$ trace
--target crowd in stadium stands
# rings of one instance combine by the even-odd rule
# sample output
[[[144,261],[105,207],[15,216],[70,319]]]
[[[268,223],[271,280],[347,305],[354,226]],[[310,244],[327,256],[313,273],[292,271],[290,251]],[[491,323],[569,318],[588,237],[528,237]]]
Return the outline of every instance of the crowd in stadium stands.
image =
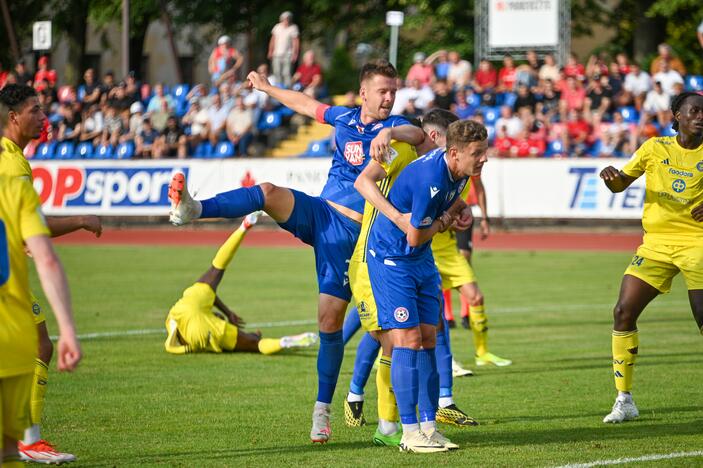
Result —
[[[619,157],[631,154],[644,140],[655,135],[673,135],[669,105],[671,97],[685,90],[703,91],[703,77],[686,74],[686,68],[666,44],[661,44],[648,72],[621,52],[611,61],[604,55],[591,56],[584,65],[572,54],[562,68],[549,53],[541,60],[534,51],[528,52],[525,62],[518,64],[507,54],[498,70],[489,60],[481,60],[476,69],[456,52],[440,50],[428,57],[418,51],[405,79],[398,79],[398,91],[392,113],[416,118],[433,106],[453,111],[461,117],[480,120],[488,127],[493,155],[500,157]],[[221,36],[207,63],[212,84],[166,86],[142,83],[131,73],[119,80],[109,71],[99,79],[91,68],[85,71],[81,84],[57,86],[57,76],[46,57],[39,58],[37,71],[33,76],[20,61],[12,72],[0,72],[0,85],[16,82],[33,84],[48,118],[46,132],[37,146],[27,150],[37,158],[109,158],[230,157],[246,155],[253,142],[271,146],[277,141],[270,134],[287,128],[292,112],[262,93],[245,88],[241,82],[243,58],[228,36]],[[275,73],[270,73],[266,63],[256,68],[278,86],[290,86],[320,100],[328,98],[322,71],[312,50],[305,51],[296,70],[292,65],[298,60],[299,32],[287,11],[272,31],[268,54]],[[304,156],[327,156],[331,148],[328,141],[314,142]],[[351,91],[343,100],[352,107],[357,97]]]

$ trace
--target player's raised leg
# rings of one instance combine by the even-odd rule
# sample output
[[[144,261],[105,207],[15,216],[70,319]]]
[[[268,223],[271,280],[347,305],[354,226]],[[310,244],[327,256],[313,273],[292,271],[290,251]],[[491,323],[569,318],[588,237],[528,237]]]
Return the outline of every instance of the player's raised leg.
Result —
[[[614,309],[614,323],[612,335],[612,357],[615,386],[618,392],[617,397],[610,413],[604,417],[603,423],[618,423],[636,418],[639,414],[631,394],[635,361],[638,353],[639,342],[636,322],[643,310],[660,292],[654,287],[639,278],[626,274],[623,278],[618,301]]]

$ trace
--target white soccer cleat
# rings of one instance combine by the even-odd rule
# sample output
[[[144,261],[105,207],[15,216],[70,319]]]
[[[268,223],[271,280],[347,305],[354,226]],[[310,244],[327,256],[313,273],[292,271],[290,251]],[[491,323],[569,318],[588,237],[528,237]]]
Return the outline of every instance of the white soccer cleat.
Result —
[[[200,217],[202,210],[201,202],[193,199],[188,192],[184,173],[177,173],[173,176],[169,185],[168,196],[171,203],[171,207],[169,219],[172,224],[176,226],[187,224]]]
[[[322,444],[327,443],[331,436],[330,417],[330,410],[329,405],[325,406],[319,406],[315,405],[312,416],[312,428],[310,434],[310,436],[312,443],[318,443]]]
[[[430,432],[426,433],[427,437],[431,440],[443,446],[449,450],[455,450],[459,449],[459,445],[456,444],[446,437],[435,428],[435,429]]]
[[[399,446],[400,451],[403,451],[417,453],[427,453],[444,452],[448,451],[448,448],[436,441],[431,439],[420,430],[419,430],[405,432],[404,430]]]
[[[454,359],[452,359],[452,373],[453,377],[473,376],[474,374],[471,370],[463,368],[461,364],[457,361]]]
[[[245,217],[243,221],[241,226],[246,230],[250,229],[252,227],[257,223],[258,219],[263,213],[263,211],[256,211],[252,213],[251,213]]]
[[[639,412],[631,396],[618,396],[613,406],[611,411],[603,420],[604,423],[619,423],[637,418],[639,416]]]
[[[280,341],[281,347],[285,349],[294,348],[305,348],[310,347],[318,343],[318,335],[314,333],[310,332],[306,332],[296,335],[290,336],[286,336],[282,337]]]
[[[18,442],[18,451],[21,459],[24,461],[42,464],[56,464],[69,463],[77,460],[74,454],[58,452],[52,444],[42,439],[33,444],[28,444],[26,445],[21,442]]]

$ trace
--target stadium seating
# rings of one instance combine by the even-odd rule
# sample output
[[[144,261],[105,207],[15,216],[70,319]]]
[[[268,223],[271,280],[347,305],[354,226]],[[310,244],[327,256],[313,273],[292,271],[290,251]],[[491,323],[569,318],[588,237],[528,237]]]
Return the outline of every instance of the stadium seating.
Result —
[[[256,127],[261,131],[271,130],[280,127],[282,124],[282,117],[280,113],[275,111],[270,111],[262,114]]]
[[[625,123],[637,123],[639,120],[639,114],[635,107],[629,106],[625,106],[618,109],[621,114]]]
[[[545,157],[552,157],[564,154],[564,148],[562,140],[553,140],[548,143],[546,152],[545,153]]]
[[[76,146],[75,151],[75,158],[86,159],[92,157],[93,151],[93,147],[92,143],[88,142],[81,142]]]
[[[703,91],[703,76],[699,75],[688,75],[685,79],[685,87],[686,91],[698,92]]]
[[[54,158],[57,159],[72,159],[74,156],[74,151],[75,147],[74,143],[70,142],[63,142],[58,144]]]
[[[312,141],[309,145],[305,152],[299,155],[301,157],[328,157],[332,155],[332,152],[330,146],[330,141],[331,140],[327,139]]]
[[[196,158],[205,158],[209,157],[209,156],[212,151],[212,146],[210,142],[201,142],[195,149],[193,156]]]
[[[100,145],[95,148],[93,155],[94,158],[103,159],[107,159],[111,158],[114,152],[114,148],[110,145]]]
[[[229,141],[224,141],[218,143],[215,148],[213,154],[212,152],[212,157],[218,158],[222,158],[231,157],[235,156],[235,148],[234,144]]]
[[[178,101],[186,101],[186,97],[190,89],[190,85],[186,84],[177,84],[172,88],[171,93],[173,98]]]
[[[133,157],[135,152],[135,145],[133,141],[129,140],[119,144],[114,152],[111,156],[116,159],[128,159]]]
[[[483,107],[482,110],[484,121],[486,125],[494,125],[497,120],[499,119],[500,115],[500,111],[498,107]]]
[[[44,160],[53,158],[57,144],[54,142],[47,143],[43,143],[39,145],[36,151],[35,155],[35,159]]]

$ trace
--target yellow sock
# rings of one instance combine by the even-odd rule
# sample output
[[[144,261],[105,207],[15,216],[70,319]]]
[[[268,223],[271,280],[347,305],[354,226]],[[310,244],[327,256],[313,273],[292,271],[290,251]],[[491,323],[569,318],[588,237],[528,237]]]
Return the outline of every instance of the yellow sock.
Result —
[[[276,338],[277,339],[267,338],[263,338],[259,341],[258,346],[259,350],[262,354],[267,355],[275,354],[283,349],[280,343],[280,339]]]
[[[623,392],[630,392],[632,387],[633,373],[635,360],[638,353],[638,331],[617,331],[613,330],[612,335],[613,368],[616,390]]]
[[[378,414],[379,418],[390,422],[395,422],[399,421],[399,415],[391,383],[391,357],[382,356],[379,361],[379,365],[376,376],[376,380],[378,399]]]
[[[15,455],[4,458],[0,464],[3,468],[22,468],[26,467],[25,463],[19,458],[19,455],[13,456]]]
[[[42,419],[48,378],[48,365],[38,358],[35,361],[35,368],[31,393],[30,408],[30,418],[32,424],[40,424]]]
[[[247,231],[241,227],[234,231],[219,249],[212,262],[213,267],[224,271],[231,261],[239,247]]]
[[[488,352],[487,345],[487,333],[488,329],[487,324],[487,319],[483,305],[470,306],[470,323],[472,331],[476,356],[481,356]]]

